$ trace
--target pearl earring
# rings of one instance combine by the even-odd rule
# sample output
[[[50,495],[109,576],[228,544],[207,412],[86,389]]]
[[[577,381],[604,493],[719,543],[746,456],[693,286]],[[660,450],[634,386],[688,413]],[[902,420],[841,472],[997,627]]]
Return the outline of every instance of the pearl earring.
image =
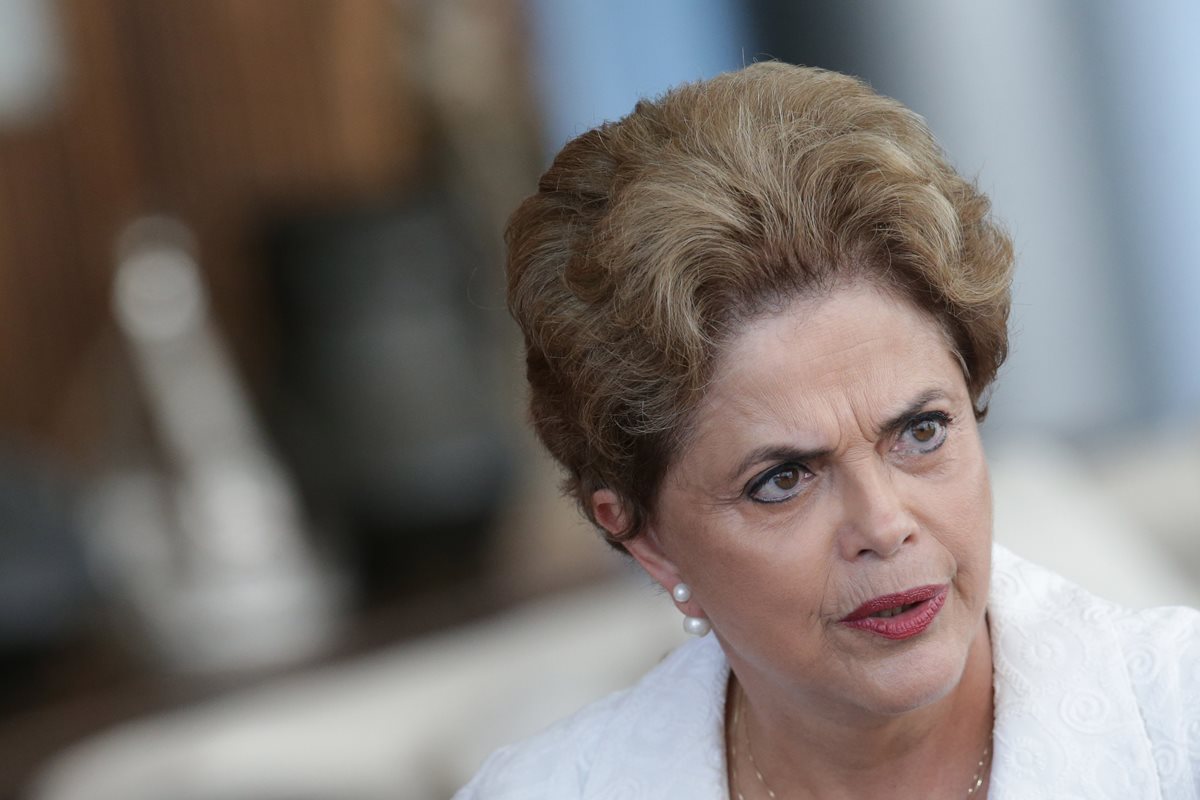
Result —
[[[712,627],[706,618],[694,616],[684,615],[683,626],[686,633],[695,636],[705,636]],[[677,603],[687,603],[691,598],[691,589],[686,583],[680,582],[673,587],[672,596]]]

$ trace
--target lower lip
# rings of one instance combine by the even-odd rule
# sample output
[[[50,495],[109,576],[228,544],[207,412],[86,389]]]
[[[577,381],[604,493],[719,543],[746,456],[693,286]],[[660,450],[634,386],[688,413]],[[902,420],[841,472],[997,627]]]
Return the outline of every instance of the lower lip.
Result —
[[[947,588],[943,588],[938,594],[917,604],[909,610],[891,617],[869,617],[840,623],[848,627],[869,632],[894,640],[903,640],[919,635],[931,625],[944,605],[948,594]]]

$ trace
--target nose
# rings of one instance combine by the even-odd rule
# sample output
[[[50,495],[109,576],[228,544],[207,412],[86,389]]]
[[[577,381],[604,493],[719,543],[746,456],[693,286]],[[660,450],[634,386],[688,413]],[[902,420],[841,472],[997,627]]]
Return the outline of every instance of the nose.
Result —
[[[874,556],[887,559],[893,556],[907,543],[914,540],[918,531],[916,520],[907,508],[885,462],[875,459],[869,459],[845,470],[842,486],[843,512],[838,531],[838,544],[843,558],[854,560]]]

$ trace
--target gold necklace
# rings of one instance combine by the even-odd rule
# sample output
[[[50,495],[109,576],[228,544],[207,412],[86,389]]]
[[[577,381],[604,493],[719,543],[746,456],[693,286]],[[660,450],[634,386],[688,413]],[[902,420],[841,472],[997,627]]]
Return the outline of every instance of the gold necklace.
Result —
[[[730,750],[729,767],[731,775],[731,782],[738,800],[746,800],[738,785],[736,770],[736,743],[740,732],[745,741],[746,753],[751,767],[758,781],[771,800],[776,800],[776,794],[767,783],[755,760],[748,730],[744,721],[741,717],[741,711],[745,701],[745,695],[740,683],[735,681],[735,694],[733,701],[732,735],[730,741]],[[991,742],[989,737],[966,794],[970,798],[982,787],[984,783]]]

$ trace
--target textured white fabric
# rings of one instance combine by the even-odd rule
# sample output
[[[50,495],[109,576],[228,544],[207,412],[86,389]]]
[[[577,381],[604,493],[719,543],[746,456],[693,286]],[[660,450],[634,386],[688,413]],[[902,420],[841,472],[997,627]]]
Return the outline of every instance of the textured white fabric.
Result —
[[[1164,608],[1135,613],[1119,608],[996,545],[988,613],[993,648],[996,722],[990,796],[993,800],[1137,798],[1200,800],[1200,612],[1184,608]],[[529,740],[494,753],[456,800],[727,800],[723,724],[728,665],[713,635],[680,646],[635,686],[601,700]]]

